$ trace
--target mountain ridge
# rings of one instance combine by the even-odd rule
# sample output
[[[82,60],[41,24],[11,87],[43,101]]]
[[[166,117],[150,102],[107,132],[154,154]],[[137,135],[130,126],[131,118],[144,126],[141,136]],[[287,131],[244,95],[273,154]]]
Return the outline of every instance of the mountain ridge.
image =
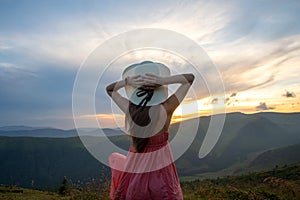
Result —
[[[222,133],[217,143],[211,152],[204,159],[199,159],[198,154],[210,121],[211,117],[203,117],[199,120],[189,120],[174,124],[170,128],[170,142],[175,135],[180,134],[185,137],[190,137],[189,131],[189,127],[198,123],[199,127],[197,134],[191,145],[183,155],[175,162],[179,176],[197,176],[202,174],[206,177],[218,174],[225,176],[229,174],[241,173],[243,168],[251,168],[250,163],[267,151],[300,143],[300,127],[296,125],[287,126],[287,124],[294,123],[300,120],[300,113],[292,116],[292,122],[287,114],[262,114],[247,115],[239,113],[235,113],[227,115]],[[4,184],[18,184],[22,186],[31,187],[31,181],[35,180],[35,186],[44,187],[53,187],[58,184],[64,175],[73,180],[86,180],[103,176],[103,179],[109,179],[110,173],[109,168],[98,161],[90,154],[83,145],[79,137],[56,138],[38,137],[13,137],[1,136],[0,141],[0,182]],[[128,135],[112,135],[108,137],[115,145],[127,151],[131,143]],[[94,148],[101,144],[101,137],[88,136],[83,137],[89,137],[92,142]],[[179,126],[187,126],[187,132],[183,133],[177,132]],[[291,158],[291,162],[295,157]]]
[[[77,132],[77,130],[82,130],[83,134],[90,132],[91,136],[95,136],[95,132],[100,128],[88,128],[90,127],[82,128],[78,128],[64,129],[53,127],[38,127],[23,125],[10,125],[8,126],[0,126],[0,136],[10,136],[9,133],[11,131],[24,131],[45,130],[50,130],[64,132]],[[229,113],[226,113],[226,117],[229,116],[232,118],[237,117],[257,116],[261,115],[265,118],[267,118],[276,122],[278,121],[274,120],[274,115],[278,115],[285,116],[288,118],[294,119],[291,115],[298,115],[299,118],[300,116],[300,112],[285,113],[283,112],[259,112],[250,114],[246,114],[241,112],[233,112]],[[181,122],[177,122],[170,125],[172,126],[176,126],[176,125],[186,121],[202,119],[203,120],[210,118],[211,118],[211,114],[207,116],[202,116],[195,118],[185,120]],[[116,127],[117,128],[102,128],[103,131],[107,130],[120,131],[119,135],[123,134],[121,129]],[[77,134],[72,134],[74,135],[68,137],[75,137],[79,135]],[[30,134],[29,133],[29,137],[34,137],[34,135]],[[19,136],[27,136],[25,135],[16,135]],[[294,123],[291,123],[288,125],[292,124],[296,125]],[[38,135],[37,135],[37,137],[43,137]],[[57,135],[52,136],[56,138]],[[222,114],[215,114],[218,115],[224,115]],[[49,138],[52,135],[48,135]]]

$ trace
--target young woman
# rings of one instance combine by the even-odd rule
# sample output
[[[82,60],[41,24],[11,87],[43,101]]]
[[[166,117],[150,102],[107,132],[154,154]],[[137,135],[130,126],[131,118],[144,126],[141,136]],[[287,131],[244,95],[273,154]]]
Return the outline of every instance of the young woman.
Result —
[[[147,73],[143,75],[128,76],[123,80],[115,82],[107,86],[106,90],[109,95],[125,114],[125,128],[132,139],[132,143],[127,156],[122,155],[118,153],[114,153],[109,157],[109,161],[112,173],[110,198],[115,200],[120,199],[132,200],[141,199],[145,200],[150,199],[157,199],[162,200],[166,199],[171,200],[183,199],[182,193],[171,151],[168,142],[169,131],[168,131],[172,115],[174,111],[185,97],[190,87],[194,80],[194,74],[182,74],[164,77],[159,75]],[[153,94],[161,86],[170,84],[181,84],[178,88],[170,97],[156,105],[147,106],[147,102],[149,102]],[[127,86],[140,89],[137,94],[143,94],[144,97],[139,106],[121,95],[117,90]]]

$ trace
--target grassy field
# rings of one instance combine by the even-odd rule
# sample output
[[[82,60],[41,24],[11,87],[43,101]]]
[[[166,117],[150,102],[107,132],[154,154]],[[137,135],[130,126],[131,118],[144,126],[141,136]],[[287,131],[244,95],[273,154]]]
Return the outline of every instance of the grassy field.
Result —
[[[181,184],[185,200],[235,200],[250,200],[254,199],[259,200],[269,199],[274,200],[295,200],[300,199],[300,164],[293,165],[282,167],[277,167],[271,170],[236,176],[230,176],[222,178],[202,180],[184,181]],[[20,188],[13,186],[0,186],[0,199],[17,199],[27,200],[32,199],[63,199],[74,200],[85,199],[102,200],[109,199],[109,183],[101,184],[89,183],[83,187],[73,186],[69,186],[65,188],[64,195],[58,193]]]
[[[64,199],[69,199],[68,197],[62,196],[57,193],[50,192],[44,191],[34,190],[21,188],[14,186],[5,186],[1,185],[0,188],[0,199],[7,200],[40,200],[38,199],[45,200]]]
[[[201,181],[197,180],[189,182],[182,182],[181,186],[185,195],[184,195],[186,200],[192,200],[196,199],[203,200],[209,199],[220,200],[249,200],[253,199],[260,200],[266,199],[277,200],[295,200],[300,199],[300,188],[299,165],[297,166],[284,169],[276,169],[272,171],[256,173],[252,173],[247,175],[236,176],[232,176],[224,178],[205,180]]]

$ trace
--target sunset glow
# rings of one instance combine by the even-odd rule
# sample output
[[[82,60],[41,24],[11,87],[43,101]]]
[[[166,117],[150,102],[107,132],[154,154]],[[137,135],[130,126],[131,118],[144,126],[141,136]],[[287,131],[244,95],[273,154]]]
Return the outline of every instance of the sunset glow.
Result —
[[[43,1],[27,2],[1,1],[0,6],[0,110],[0,126],[19,125],[54,127],[69,129],[75,127],[72,106],[72,99],[75,79],[80,67],[94,51],[106,41],[118,35],[132,30],[148,28],[170,30],[188,38],[200,46],[214,64],[222,79],[225,91],[224,97],[218,97],[219,94],[210,94],[206,90],[207,86],[203,77],[197,76],[195,81],[200,85],[192,87],[188,95],[173,115],[172,123],[201,116],[205,116],[218,113],[223,108],[226,113],[235,112],[249,113],[264,112],[300,112],[300,40],[299,11],[300,5],[298,1],[229,1],[175,1],[154,2],[148,1],[109,3],[102,1],[90,3],[88,1],[80,2]],[[120,79],[122,71],[127,65],[147,60],[163,62],[171,68],[172,74],[193,72],[190,63],[183,58],[166,50],[152,49],[138,49],[115,58],[109,67],[95,61],[96,69],[107,69],[99,81],[96,91],[91,96],[83,92],[79,96],[87,103],[95,103],[95,112],[90,111],[80,118],[84,119],[83,127],[90,127],[90,119],[97,119],[102,127],[120,127],[124,125],[124,115],[120,112],[113,112],[111,98],[106,94],[105,87],[109,84]],[[208,69],[202,66],[200,74],[205,76]],[[114,49],[102,53],[109,55]],[[190,54],[196,57],[195,52],[191,49]],[[209,79],[214,80],[215,76],[211,75]],[[157,38],[152,38],[155,45]],[[125,42],[122,46],[129,45]]]
[[[268,94],[262,95],[262,98],[255,98],[254,93],[249,92],[248,94],[246,93],[235,94],[234,96],[231,94],[226,95],[226,99],[220,99],[212,105],[211,98],[205,98],[194,101],[195,100],[188,99],[188,101],[184,102],[177,108],[173,114],[172,118],[171,123],[175,123],[194,118],[204,116],[210,116],[212,113],[214,107],[216,114],[223,112],[218,112],[218,108],[225,108],[226,113],[237,112],[241,112],[247,114],[251,114],[259,112],[279,112],[283,113],[300,112],[300,97],[287,97],[283,95],[276,98],[268,97]],[[109,126],[114,127],[117,125],[123,128],[125,116],[121,114],[96,114],[97,119],[103,123],[110,124]],[[94,115],[84,116],[88,118],[92,117],[96,117]]]

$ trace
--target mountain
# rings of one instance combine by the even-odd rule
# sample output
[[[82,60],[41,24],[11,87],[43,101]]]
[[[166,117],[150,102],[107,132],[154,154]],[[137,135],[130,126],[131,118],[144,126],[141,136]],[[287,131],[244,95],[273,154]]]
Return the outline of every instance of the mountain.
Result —
[[[300,144],[295,144],[297,145],[293,145],[276,149],[269,150],[265,152],[262,153],[253,160],[249,165],[248,171],[249,170],[253,171],[264,170],[269,169],[277,165],[278,166],[290,165],[296,163],[300,163]]]
[[[300,144],[300,128],[297,124],[300,120],[300,113],[285,114],[279,113],[261,113],[248,115],[240,113],[231,113],[226,116],[225,124],[220,138],[213,150],[203,159],[198,159],[198,153],[210,121],[211,117],[201,117],[199,122],[195,119],[189,120],[174,124],[170,128],[170,141],[178,133],[182,137],[191,137],[191,127],[199,124],[199,128],[196,137],[191,145],[183,155],[176,161],[176,165],[179,176],[200,176],[205,177],[213,175],[222,176],[246,172],[248,168],[252,170],[272,167],[286,163],[285,156],[268,156],[273,151],[272,155],[281,155],[282,151],[286,155],[292,155],[295,149],[287,146]],[[63,177],[65,176],[74,181],[84,181],[94,178],[110,179],[110,169],[98,162],[85,148],[78,137],[70,137],[77,132],[71,130],[67,131],[56,129],[38,129],[40,130],[16,131],[9,131],[4,133],[16,136],[16,137],[10,137],[4,136],[0,137],[0,183],[7,184],[15,184],[26,187],[54,187],[59,185]],[[109,136],[109,139],[118,146],[126,150],[129,148],[130,142],[129,138],[125,135]],[[89,140],[94,141],[95,148],[101,145],[101,136],[96,141],[94,136],[84,136]],[[288,162],[290,163],[299,161],[296,153],[294,156],[290,156]],[[120,133],[121,130],[107,129],[106,134]],[[177,132],[180,126],[187,127],[187,131],[183,133]],[[262,161],[267,157],[272,161],[267,162]],[[50,134],[52,136],[57,135],[56,138],[47,138]],[[22,134],[29,137],[17,137]],[[63,135],[65,138],[58,137]],[[33,179],[34,185],[31,184]]]
[[[0,137],[0,156],[1,160],[0,167],[0,181],[2,184],[17,185],[27,187],[43,187],[52,188],[58,186],[64,176],[68,177],[75,183],[87,181],[93,178],[104,178],[104,174],[109,174],[109,169],[96,160],[85,148],[78,137],[70,138],[46,138],[24,137]],[[90,141],[95,139],[93,137],[89,137]]]
[[[20,125],[18,126],[4,126],[0,127],[0,131],[21,131],[26,130],[26,131],[30,130],[41,129],[46,127],[33,127]]]
[[[19,137],[42,137],[57,138],[78,137],[78,133],[76,129],[66,130],[51,128],[39,128],[20,126],[14,126],[12,127],[0,127],[0,136]],[[101,133],[100,133],[98,129],[88,128],[84,129],[80,129],[80,136],[105,136]],[[110,136],[119,135],[123,134],[121,130],[120,129],[116,129],[104,128],[102,130],[106,136]]]
[[[226,116],[225,124],[223,128],[222,133],[217,143],[211,152],[204,159],[194,159],[198,157],[198,153],[209,124],[210,117],[202,117],[200,120],[199,129],[196,137],[191,146],[183,156],[176,162],[178,171],[183,175],[188,175],[199,174],[209,172],[213,172],[225,169],[238,164],[240,167],[244,167],[259,154],[267,150],[273,149],[295,144],[300,143],[300,126],[295,125],[297,120],[300,120],[300,113],[292,114],[293,118],[293,123],[288,122],[289,119],[288,114],[276,113],[261,113],[248,115],[240,113],[231,113]],[[192,120],[188,121],[185,121],[183,125],[193,126]],[[186,135],[189,133],[181,133]]]

